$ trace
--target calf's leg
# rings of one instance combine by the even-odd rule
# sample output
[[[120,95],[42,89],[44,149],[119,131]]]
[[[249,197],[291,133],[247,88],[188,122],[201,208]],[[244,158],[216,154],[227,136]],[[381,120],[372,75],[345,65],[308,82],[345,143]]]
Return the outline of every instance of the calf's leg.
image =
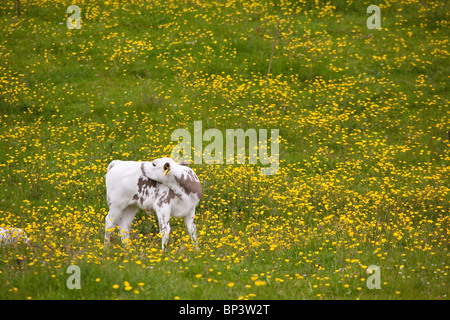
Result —
[[[117,207],[113,206],[110,206],[110,209],[108,213],[105,218],[105,245],[109,245],[110,243],[110,238],[112,233],[114,229],[118,224],[120,217],[122,213],[122,208]]]
[[[156,213],[157,215],[159,227],[162,238],[162,250],[165,251],[165,246],[169,238],[170,232],[170,226],[169,222],[170,218],[170,212],[167,210],[158,210]]]
[[[184,221],[186,225],[187,229],[192,241],[193,241],[195,249],[198,249],[197,235],[195,221],[194,223],[195,215],[195,208],[190,214],[184,217]]]
[[[137,207],[133,206],[127,206],[122,212],[121,218],[118,224],[120,229],[119,233],[120,237],[121,235],[122,243],[128,243],[129,239],[130,226],[135,217],[137,211]]]
[[[105,218],[105,245],[110,245],[110,238],[113,231],[116,226],[119,226],[120,229],[119,234],[121,237],[123,243],[127,242],[129,238],[129,232],[131,224],[134,218],[137,211],[137,208],[133,206],[130,206],[123,208],[119,206],[111,205],[109,212]]]

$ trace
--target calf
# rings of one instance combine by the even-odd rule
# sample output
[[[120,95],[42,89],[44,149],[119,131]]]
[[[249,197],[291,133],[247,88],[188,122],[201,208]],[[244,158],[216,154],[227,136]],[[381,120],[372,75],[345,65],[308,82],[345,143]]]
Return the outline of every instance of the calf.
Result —
[[[9,227],[7,228],[0,228],[0,244],[10,245],[20,243],[18,242],[23,242],[28,245],[29,240],[24,230],[17,228]]]
[[[162,249],[164,250],[170,231],[169,220],[171,216],[184,219],[188,232],[197,248],[196,227],[194,222],[195,214],[195,208],[202,196],[202,191],[200,181],[192,169],[184,165],[175,163],[171,158],[161,158],[150,162],[122,161],[114,160],[109,164],[106,176],[107,199],[109,208],[109,212],[105,219],[105,244],[109,244],[111,233],[116,226],[120,227],[120,234],[123,243],[129,240],[130,227],[138,208],[143,208],[148,214],[153,209],[156,213],[162,240]]]

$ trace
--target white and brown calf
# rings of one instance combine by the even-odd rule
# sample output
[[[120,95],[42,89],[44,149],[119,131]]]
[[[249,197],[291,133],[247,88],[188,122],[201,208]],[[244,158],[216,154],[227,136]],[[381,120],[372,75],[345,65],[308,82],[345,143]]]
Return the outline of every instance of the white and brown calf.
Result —
[[[171,158],[162,158],[149,162],[125,161],[113,160],[108,167],[106,177],[107,198],[109,211],[105,219],[105,244],[109,244],[111,233],[115,227],[119,225],[122,242],[126,242],[129,237],[130,226],[139,207],[149,213],[153,209],[156,214],[162,239],[162,247],[164,251],[170,232],[169,220],[171,216],[184,219],[190,236],[197,247],[195,219],[195,209],[202,196],[202,191],[200,181],[192,169],[187,166],[175,163]]]
[[[17,244],[22,242],[23,243],[27,244],[29,243],[29,239],[26,234],[22,229],[18,228],[11,227],[8,227],[4,228],[0,228],[0,245],[12,245]]]

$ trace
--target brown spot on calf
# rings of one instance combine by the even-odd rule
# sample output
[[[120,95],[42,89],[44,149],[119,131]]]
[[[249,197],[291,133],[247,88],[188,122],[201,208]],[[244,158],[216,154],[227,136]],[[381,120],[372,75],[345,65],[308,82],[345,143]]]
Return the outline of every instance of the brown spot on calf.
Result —
[[[175,180],[184,188],[187,194],[191,193],[195,193],[200,200],[202,196],[202,190],[200,182],[196,180],[194,175],[192,172],[188,171],[189,172],[184,172],[182,176],[178,177],[174,176]]]

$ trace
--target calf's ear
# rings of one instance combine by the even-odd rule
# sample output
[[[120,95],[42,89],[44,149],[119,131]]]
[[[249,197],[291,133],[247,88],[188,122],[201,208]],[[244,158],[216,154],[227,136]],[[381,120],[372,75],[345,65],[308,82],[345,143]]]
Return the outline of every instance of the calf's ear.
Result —
[[[164,173],[164,175],[167,175],[170,171],[171,167],[170,169],[170,164],[167,162],[166,162],[163,167]]]

